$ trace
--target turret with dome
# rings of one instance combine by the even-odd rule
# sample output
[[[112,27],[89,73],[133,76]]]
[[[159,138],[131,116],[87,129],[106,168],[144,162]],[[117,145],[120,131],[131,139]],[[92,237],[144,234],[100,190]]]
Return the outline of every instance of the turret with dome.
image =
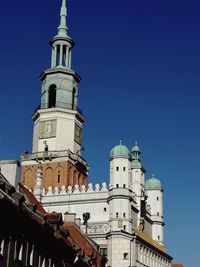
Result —
[[[146,190],[162,190],[162,185],[160,180],[154,176],[154,173],[151,178],[147,180],[146,179],[145,186]]]
[[[120,141],[120,144],[115,146],[116,147],[113,147],[110,153],[110,158],[130,158],[130,154],[131,154],[128,148],[124,145],[122,145],[122,141]]]

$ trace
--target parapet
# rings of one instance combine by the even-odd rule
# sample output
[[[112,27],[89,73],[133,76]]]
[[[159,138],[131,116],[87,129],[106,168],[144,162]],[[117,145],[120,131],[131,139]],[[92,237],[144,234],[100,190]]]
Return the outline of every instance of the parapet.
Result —
[[[101,186],[98,184],[93,185],[92,183],[89,183],[88,186],[83,185],[80,187],[77,183],[74,187],[70,186],[67,187],[63,185],[61,188],[57,187],[54,188],[50,186],[48,187],[47,192],[43,187],[42,194],[44,196],[62,195],[74,194],[85,193],[90,194],[88,193],[101,192],[108,192],[109,188],[109,187],[104,181]]]

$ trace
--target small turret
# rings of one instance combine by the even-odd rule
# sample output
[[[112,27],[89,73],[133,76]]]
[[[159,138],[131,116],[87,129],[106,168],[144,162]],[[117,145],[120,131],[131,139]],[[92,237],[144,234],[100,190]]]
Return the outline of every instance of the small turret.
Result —
[[[110,207],[110,222],[112,231],[119,231],[124,230],[131,233],[131,227],[130,220],[131,222],[130,197],[131,193],[130,192],[130,152],[128,148],[120,142],[120,144],[116,146],[111,150],[110,155],[110,183],[111,187],[110,189],[108,202]]]
[[[138,217],[138,224],[139,224],[141,216],[142,204],[144,200],[145,195],[144,182],[144,175],[146,171],[142,165],[140,158],[141,151],[139,146],[137,142],[135,142],[135,144],[132,149],[132,153],[131,170],[132,180],[132,184],[131,188],[133,192],[135,192],[137,204],[137,209],[139,210]]]
[[[141,152],[139,147],[137,143],[138,142],[135,142],[135,146],[133,146],[132,151],[132,165],[131,163],[132,168],[139,168],[137,167],[141,168],[142,167],[140,159],[140,156]]]
[[[131,154],[128,148],[120,142],[120,144],[116,146],[111,150],[110,155],[110,184],[109,195],[107,200],[109,207],[109,218],[110,232],[107,236],[108,244],[108,248],[113,248],[108,250],[108,258],[110,259],[109,264],[112,266],[124,266],[124,255],[128,256],[130,249],[130,241],[132,237],[134,223],[132,219],[133,194],[131,190]],[[123,246],[124,254],[119,254],[119,244]]]
[[[164,226],[163,219],[163,192],[162,185],[159,179],[152,175],[151,179],[146,180],[145,187],[148,198],[147,199],[147,203],[151,208],[151,220],[153,221],[152,230],[152,238],[161,244],[164,245],[163,226]]]
[[[130,183],[129,171],[130,167],[130,152],[128,148],[124,145],[123,146],[121,141],[120,140],[120,144],[114,147],[113,148],[110,153],[110,181],[111,187],[115,188],[116,187],[128,187],[129,189]]]

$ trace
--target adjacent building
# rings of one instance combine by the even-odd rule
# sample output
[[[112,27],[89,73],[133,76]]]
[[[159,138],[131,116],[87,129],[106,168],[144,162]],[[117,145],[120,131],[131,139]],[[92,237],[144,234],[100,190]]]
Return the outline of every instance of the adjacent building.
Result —
[[[42,206],[40,202],[37,201],[33,195],[27,188],[20,184],[19,187],[19,192],[7,181],[0,172],[0,211],[1,215],[0,226],[0,267],[21,267],[25,266],[44,267],[104,267],[107,260],[102,258],[101,254],[99,252],[99,246],[81,232],[76,221],[70,218],[74,218],[73,214],[66,214],[63,223],[62,214],[53,212],[54,213],[47,213]]]
[[[0,172],[5,176],[9,177],[9,182],[10,182],[12,186],[17,187],[18,183],[20,180],[20,176],[21,172],[20,171],[20,162],[17,160],[0,160]]]

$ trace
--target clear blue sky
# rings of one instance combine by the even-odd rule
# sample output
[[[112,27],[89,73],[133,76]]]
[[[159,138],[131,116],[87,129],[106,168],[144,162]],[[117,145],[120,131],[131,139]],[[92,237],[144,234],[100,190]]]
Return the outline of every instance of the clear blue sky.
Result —
[[[196,0],[179,1],[175,0],[154,1],[144,0],[114,0],[68,0],[68,19],[69,33],[76,43],[73,53],[73,68],[83,77],[79,89],[79,107],[83,110],[87,120],[84,126],[84,154],[91,167],[90,178],[91,182],[108,181],[109,173],[109,164],[108,157],[110,149],[121,140],[130,148],[136,139],[139,143],[143,152],[142,159],[147,171],[147,179],[153,172],[161,179],[165,190],[165,220],[166,224],[165,233],[166,245],[175,262],[183,262],[186,267],[199,266],[199,242],[200,238],[199,223],[200,219],[199,210],[199,195],[200,179],[199,175],[200,157],[200,120],[200,18],[199,14],[200,2]],[[57,32],[60,0],[19,0],[2,1],[0,11],[0,32],[1,36],[0,49],[1,53],[0,62],[1,84],[0,121],[0,159],[16,159],[26,149],[31,150],[32,136],[32,125],[31,116],[34,109],[39,104],[41,87],[38,77],[42,71],[50,66],[51,51],[48,42]]]

